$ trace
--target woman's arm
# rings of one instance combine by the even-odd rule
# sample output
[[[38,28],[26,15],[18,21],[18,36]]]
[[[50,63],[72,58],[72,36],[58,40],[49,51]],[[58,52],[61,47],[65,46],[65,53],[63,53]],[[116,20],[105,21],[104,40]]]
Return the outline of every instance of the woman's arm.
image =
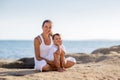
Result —
[[[37,60],[42,60],[42,58],[40,56],[40,45],[41,43],[39,39],[38,38],[37,36],[34,40],[34,46],[35,56]]]

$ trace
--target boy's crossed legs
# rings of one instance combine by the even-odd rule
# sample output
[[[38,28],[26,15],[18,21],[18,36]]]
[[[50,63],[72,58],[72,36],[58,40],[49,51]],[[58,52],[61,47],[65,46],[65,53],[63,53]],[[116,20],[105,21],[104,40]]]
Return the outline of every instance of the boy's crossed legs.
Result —
[[[65,65],[65,54],[62,52],[59,54],[54,53],[54,62],[55,66],[59,72],[61,72],[65,71],[65,67],[64,69]]]

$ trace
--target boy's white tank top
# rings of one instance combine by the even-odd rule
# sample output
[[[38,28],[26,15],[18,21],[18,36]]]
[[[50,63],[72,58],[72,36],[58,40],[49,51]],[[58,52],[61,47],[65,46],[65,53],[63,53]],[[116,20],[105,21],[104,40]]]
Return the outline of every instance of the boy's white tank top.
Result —
[[[50,45],[46,45],[44,42],[42,35],[39,35],[40,40],[41,38],[40,51],[40,56],[44,58],[45,58],[51,47],[53,43],[52,38],[53,37],[50,37],[51,41]]]

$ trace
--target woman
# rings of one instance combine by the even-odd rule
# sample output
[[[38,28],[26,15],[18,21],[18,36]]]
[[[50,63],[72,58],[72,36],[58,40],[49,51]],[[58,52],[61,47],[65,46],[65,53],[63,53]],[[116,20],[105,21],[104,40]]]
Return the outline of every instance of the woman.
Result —
[[[53,43],[51,35],[52,35],[52,22],[49,20],[45,20],[42,25],[42,28],[43,32],[38,36],[34,39],[34,44],[35,56],[34,60],[35,58],[35,64],[34,68],[37,70],[41,71],[45,71],[54,70],[55,69],[54,66],[54,62],[52,61],[48,61],[50,60],[46,59],[46,56],[50,49]],[[76,63],[76,60],[73,58],[66,58],[66,62],[65,67],[68,68],[72,66]]]

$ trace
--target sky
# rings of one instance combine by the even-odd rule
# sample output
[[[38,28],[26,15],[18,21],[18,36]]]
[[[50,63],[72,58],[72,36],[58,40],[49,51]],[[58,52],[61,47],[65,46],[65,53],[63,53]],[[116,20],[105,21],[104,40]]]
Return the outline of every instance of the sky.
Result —
[[[47,19],[50,19],[53,23],[53,33],[60,33],[62,36],[64,40],[90,40],[97,39],[116,40],[120,40],[120,0],[0,0],[0,40],[33,40],[37,35],[41,34],[42,30],[41,26],[43,21]]]

